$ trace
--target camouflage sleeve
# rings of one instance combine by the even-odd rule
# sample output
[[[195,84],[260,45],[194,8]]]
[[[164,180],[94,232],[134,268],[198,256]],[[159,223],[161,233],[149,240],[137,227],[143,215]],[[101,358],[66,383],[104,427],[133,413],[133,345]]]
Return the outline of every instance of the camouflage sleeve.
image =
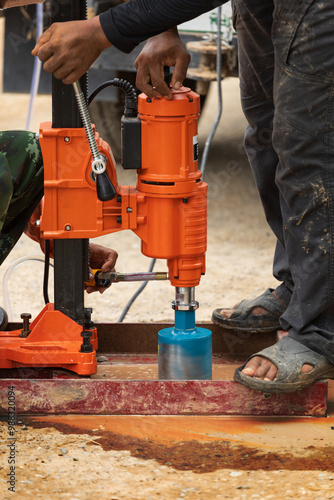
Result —
[[[8,209],[10,201],[12,197],[14,189],[9,165],[5,155],[0,152],[0,232],[2,230]]]
[[[42,158],[39,145],[34,133],[23,131],[7,131],[5,132],[0,132],[0,264],[1,264],[15,244],[23,232],[32,213],[39,202],[43,194],[43,173]]]

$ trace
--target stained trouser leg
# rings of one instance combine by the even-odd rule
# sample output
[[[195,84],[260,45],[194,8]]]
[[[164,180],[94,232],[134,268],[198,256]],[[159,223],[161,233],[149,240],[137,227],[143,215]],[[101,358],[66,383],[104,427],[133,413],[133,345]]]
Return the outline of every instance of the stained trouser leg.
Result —
[[[248,124],[245,135],[245,147],[257,186],[268,223],[277,238],[273,269],[274,276],[285,284],[280,287],[281,298],[288,303],[293,285],[284,247],[284,241],[279,191],[275,182],[275,175],[278,164],[278,158],[272,144],[272,130],[274,113],[273,92],[274,49],[271,39],[272,22],[274,6],[272,0],[261,2],[257,0],[233,0],[233,20],[237,31],[239,58],[239,76],[242,106]]]
[[[276,58],[274,91],[275,111],[273,143],[280,160],[276,179],[281,195],[281,206],[283,221],[285,246],[294,284],[294,290],[288,307],[282,318],[283,326],[289,330],[290,336],[334,362],[334,150],[334,5],[332,0],[293,2],[277,0],[273,28],[273,38]]]

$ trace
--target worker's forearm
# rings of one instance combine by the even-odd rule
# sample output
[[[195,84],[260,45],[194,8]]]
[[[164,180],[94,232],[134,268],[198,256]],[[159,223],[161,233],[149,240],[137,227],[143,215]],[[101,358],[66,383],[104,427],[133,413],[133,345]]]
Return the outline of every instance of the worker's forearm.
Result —
[[[132,0],[117,6],[104,13],[100,14],[100,22],[105,34],[110,42],[120,50],[128,53],[141,42],[174,26],[193,18],[218,6],[227,2],[229,0]]]

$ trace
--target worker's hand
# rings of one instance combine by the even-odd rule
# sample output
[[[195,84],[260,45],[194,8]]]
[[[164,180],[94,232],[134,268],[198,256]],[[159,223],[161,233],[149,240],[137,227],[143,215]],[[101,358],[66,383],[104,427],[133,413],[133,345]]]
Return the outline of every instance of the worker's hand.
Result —
[[[58,79],[60,79],[66,84],[70,84],[76,81],[87,71],[103,50],[111,45],[106,37],[102,28],[98,16],[88,20],[57,23],[52,24],[38,39],[36,45],[32,51],[32,56],[37,56],[44,63],[43,67],[46,72],[51,73]]]
[[[101,272],[110,272],[115,271],[115,266],[118,255],[116,251],[113,250],[94,243],[89,243],[89,253],[90,275],[90,280],[94,280],[94,276],[91,269],[101,269]],[[85,285],[85,289],[87,293],[91,293],[97,291],[103,293],[106,289],[106,287],[88,286]]]
[[[149,97],[160,97],[164,96],[168,99],[172,99],[172,94],[171,90],[164,81],[164,66],[174,66],[174,71],[171,82],[172,89],[178,90],[186,77],[187,70],[190,60],[190,56],[185,47],[178,34],[177,28],[173,28],[165,32],[149,39],[142,51],[137,58],[135,62],[135,66],[137,70],[136,86]]]

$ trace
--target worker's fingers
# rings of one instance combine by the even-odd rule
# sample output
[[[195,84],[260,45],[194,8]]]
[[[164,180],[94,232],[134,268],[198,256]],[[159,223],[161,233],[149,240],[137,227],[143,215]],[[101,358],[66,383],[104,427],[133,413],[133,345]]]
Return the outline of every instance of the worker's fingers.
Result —
[[[49,58],[44,60],[43,69],[48,73],[55,73],[61,69],[63,63],[60,61],[58,61],[56,56],[51,55]]]
[[[150,80],[150,84],[152,88],[152,97],[161,97],[163,96],[167,98],[171,98],[172,96],[171,89],[167,84],[164,79],[164,66],[163,62],[155,62],[157,63],[152,63],[147,72]]]
[[[178,58],[175,59],[174,71],[172,77],[171,81],[171,85],[173,89],[178,90],[182,84],[186,77],[187,73],[187,69],[189,65],[190,60],[190,56],[188,52],[186,51],[181,53]]]
[[[164,79],[164,65],[159,65],[159,67],[155,67],[151,69],[151,82],[153,87],[160,96],[164,96],[168,98],[171,98],[171,90],[169,86],[167,84]]]
[[[36,53],[36,54],[41,61],[44,62],[48,60],[49,58],[53,56],[54,52],[54,50],[51,42],[46,42],[46,43],[42,45]]]
[[[61,80],[66,84],[70,84],[76,81],[89,69],[89,65],[86,65],[80,61],[79,65],[77,65],[77,62],[70,59],[59,59],[57,56],[53,55],[43,63],[43,69],[48,73],[52,73],[54,77]]]
[[[50,28],[46,30],[38,39],[35,46],[31,52],[31,53],[33,56],[37,56],[39,51],[41,47],[49,41],[51,37],[51,30]]]
[[[83,74],[81,70],[83,68],[74,68],[74,70],[72,65],[63,64],[58,68],[52,72],[55,78],[62,80],[64,84],[71,84],[79,80],[79,79],[82,75]]]
[[[71,84],[79,80],[79,79],[84,73],[81,72],[80,69],[78,69],[76,70],[71,72],[65,76],[61,78],[63,83],[66,84]],[[88,71],[89,68],[88,67],[85,71],[85,72]]]
[[[96,244],[90,243],[89,247],[89,251],[90,267],[97,269],[101,269],[102,272],[108,272],[113,270],[117,260],[118,255],[116,251]]]
[[[91,268],[97,269],[101,269],[102,272],[111,272],[115,270],[115,266],[118,255],[116,251],[96,244],[90,243],[89,248],[90,272],[90,281],[94,278]],[[98,291],[102,294],[106,289],[106,287],[89,286],[85,286],[85,289],[88,294]]]
[[[109,287],[110,285],[108,287],[94,286],[85,286],[85,291],[89,294],[93,293],[94,292],[99,292],[101,294],[105,292]]]
[[[86,285],[85,283],[85,291],[89,294],[95,292],[99,292],[100,294],[104,293],[105,290],[111,286],[111,284],[110,284],[107,286],[98,286]],[[89,281],[92,282],[94,281],[94,274],[91,268],[89,268]],[[115,270],[114,268],[109,271],[113,271]]]
[[[136,80],[136,86],[150,98],[157,97],[162,97],[163,95],[170,96],[171,92],[167,85],[162,89],[162,93],[154,86],[151,80],[150,68],[146,67],[147,68],[140,67],[137,73]]]

